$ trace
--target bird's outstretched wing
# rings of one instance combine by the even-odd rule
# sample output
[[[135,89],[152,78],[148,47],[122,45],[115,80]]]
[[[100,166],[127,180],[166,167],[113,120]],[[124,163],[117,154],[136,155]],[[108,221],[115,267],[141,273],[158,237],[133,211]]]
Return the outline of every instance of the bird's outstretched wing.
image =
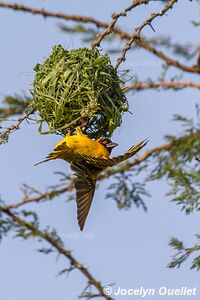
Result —
[[[110,161],[110,166],[114,166],[115,165],[132,157],[138,152],[148,143],[148,139],[146,139],[144,140],[138,144],[134,146],[131,147],[125,154],[115,157],[111,158]]]
[[[132,157],[146,145],[148,141],[148,139],[143,140],[143,141],[136,145],[131,147],[125,154],[116,157],[105,159],[101,158],[97,158],[85,155],[79,155],[79,157],[82,157],[82,161],[85,167],[90,166],[91,166],[95,167],[100,170],[101,170],[107,167],[111,167],[115,165]]]
[[[96,176],[94,175],[95,171],[93,170],[94,171],[93,175],[89,172],[92,172],[80,163],[76,163],[71,165],[71,169],[75,172],[75,176],[74,180],[76,192],[77,212],[77,217],[80,229],[83,230],[84,225],[92,202],[95,190],[96,180]],[[93,169],[95,169],[94,166]]]

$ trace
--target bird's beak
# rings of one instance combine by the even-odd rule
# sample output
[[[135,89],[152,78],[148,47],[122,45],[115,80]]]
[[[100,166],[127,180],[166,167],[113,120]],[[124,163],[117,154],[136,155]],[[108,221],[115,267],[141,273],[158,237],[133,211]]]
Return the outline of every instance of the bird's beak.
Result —
[[[118,146],[118,144],[113,142],[111,142],[107,144],[106,147],[112,149],[117,146]]]

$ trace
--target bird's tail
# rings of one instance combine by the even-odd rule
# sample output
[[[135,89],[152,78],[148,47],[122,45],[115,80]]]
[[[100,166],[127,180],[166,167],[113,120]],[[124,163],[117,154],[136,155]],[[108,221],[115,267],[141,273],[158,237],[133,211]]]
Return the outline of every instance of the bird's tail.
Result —
[[[85,166],[79,163],[76,163],[71,165],[71,169],[75,172],[74,184],[75,184],[76,191],[77,213],[77,217],[80,229],[83,230],[84,225],[91,206],[95,190],[97,176],[97,172],[93,171]]]

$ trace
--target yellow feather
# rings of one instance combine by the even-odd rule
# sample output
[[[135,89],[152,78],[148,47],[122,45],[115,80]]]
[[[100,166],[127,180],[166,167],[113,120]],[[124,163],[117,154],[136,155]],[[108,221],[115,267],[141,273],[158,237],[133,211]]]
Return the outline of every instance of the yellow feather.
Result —
[[[76,152],[81,155],[88,155],[95,158],[102,158],[107,159],[109,156],[109,152],[98,140],[96,141],[92,140],[83,134],[79,126],[76,129],[76,135],[67,136],[57,144],[53,152],[56,159],[57,158],[63,158],[61,157],[60,156],[61,152],[57,153],[56,149],[61,145],[63,145],[63,151],[65,155],[63,159],[64,159],[69,162],[71,162],[71,153],[69,153],[69,160],[66,152],[71,152],[67,149],[69,148],[71,150]],[[64,146],[64,145],[67,145],[66,150]],[[73,159],[74,157],[74,153],[72,158]]]

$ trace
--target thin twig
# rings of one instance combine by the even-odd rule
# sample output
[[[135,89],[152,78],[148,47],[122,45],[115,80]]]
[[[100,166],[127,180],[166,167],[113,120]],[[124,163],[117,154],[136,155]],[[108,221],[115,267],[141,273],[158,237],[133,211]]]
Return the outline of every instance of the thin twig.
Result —
[[[105,36],[110,34],[113,30],[115,25],[120,17],[125,17],[127,16],[127,12],[131,11],[134,8],[142,4],[148,4],[150,0],[134,0],[131,5],[124,9],[119,13],[112,13],[111,18],[112,16],[112,20],[110,24],[106,27],[104,31],[96,36],[96,40],[92,42],[92,48],[94,48],[98,46],[100,46],[101,41],[102,41]]]
[[[173,8],[173,5],[179,0],[170,0],[165,6],[162,10],[156,13],[152,13],[150,17],[143,22],[139,27],[135,28],[135,30],[134,34],[131,35],[131,37],[126,44],[122,50],[121,53],[120,57],[117,60],[117,62],[115,68],[117,69],[122,62],[123,61],[125,61],[125,57],[127,52],[131,47],[134,41],[136,40],[141,41],[141,31],[148,25],[152,27],[152,22],[155,18],[163,16],[168,10]]]
[[[27,113],[23,116],[19,118],[18,118],[17,122],[4,130],[5,131],[0,132],[0,139],[3,139],[8,136],[11,132],[19,129],[21,123],[29,117],[34,111],[35,110],[31,110],[31,111]]]
[[[32,224],[22,219],[18,216],[17,216],[12,212],[8,209],[3,211],[3,212],[15,222],[19,225],[29,230],[35,235],[41,238],[51,245],[58,253],[62,255],[70,261],[71,266],[80,271],[88,281],[88,284],[94,286],[98,291],[100,296],[108,300],[112,300],[112,298],[108,296],[104,293],[103,287],[100,282],[95,279],[93,275],[89,272],[87,268],[86,268],[80,263],[72,256],[71,251],[65,249],[53,236],[53,235],[39,229]]]
[[[170,82],[156,82],[158,83],[152,82],[136,82],[132,85],[123,88],[123,92],[126,93],[132,90],[140,91],[141,90],[151,89],[166,88],[170,88],[174,89],[179,88],[190,88],[188,87],[200,89],[200,85],[199,83],[185,82],[176,82],[172,81]]]
[[[33,14],[34,15],[41,15],[44,17],[51,17],[61,19],[67,21],[72,21],[84,23],[91,23],[97,26],[97,27],[101,27],[106,28],[108,25],[108,23],[102,22],[97,20],[92,17],[87,16],[71,15],[60,13],[56,13],[48,11],[44,9],[36,9],[32,7],[23,5],[20,5],[16,3],[12,3],[2,2],[0,0],[0,7],[4,8],[8,8],[17,11],[21,11]]]
[[[45,199],[51,199],[56,196],[60,195],[66,192],[69,192],[73,190],[74,186],[73,182],[70,182],[65,188],[61,188],[61,189],[54,190],[50,192],[41,193],[39,196],[30,198],[30,197],[27,196],[23,197],[23,199],[19,201],[1,208],[1,210],[15,209],[19,207],[24,205],[25,204],[34,203],[32,202],[36,203],[40,202]]]
[[[199,162],[200,162],[200,158],[198,157],[196,157],[195,160]]]

